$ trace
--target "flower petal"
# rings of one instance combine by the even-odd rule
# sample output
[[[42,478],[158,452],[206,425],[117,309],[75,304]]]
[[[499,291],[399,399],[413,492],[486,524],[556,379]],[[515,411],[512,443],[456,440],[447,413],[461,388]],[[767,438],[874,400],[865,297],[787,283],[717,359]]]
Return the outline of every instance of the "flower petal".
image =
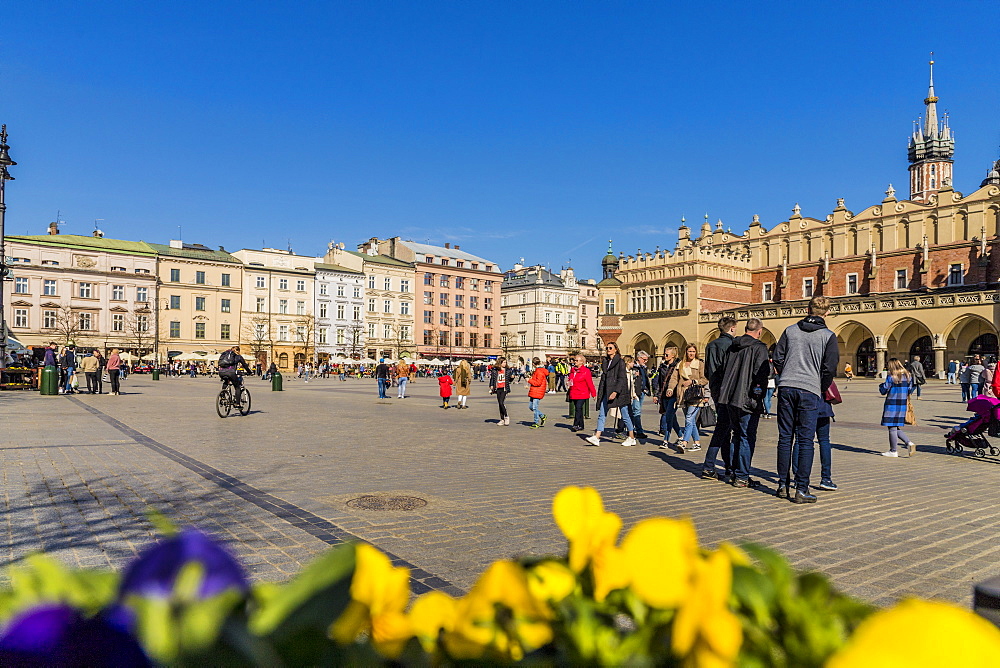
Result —
[[[693,526],[689,520],[676,520],[661,518],[653,518],[638,523],[628,534],[622,544],[631,578],[631,587],[638,597],[652,607],[666,609],[678,607],[691,590],[692,577],[698,555],[697,537]]]
[[[170,597],[173,593],[178,575],[187,563],[196,562],[203,567],[204,576],[198,589],[198,594],[205,599],[232,588],[245,592],[249,591],[249,585],[244,569],[223,546],[197,529],[189,528],[174,536],[163,539],[144,550],[139,557],[130,563],[123,577],[120,592],[121,598],[131,593],[143,596]]]

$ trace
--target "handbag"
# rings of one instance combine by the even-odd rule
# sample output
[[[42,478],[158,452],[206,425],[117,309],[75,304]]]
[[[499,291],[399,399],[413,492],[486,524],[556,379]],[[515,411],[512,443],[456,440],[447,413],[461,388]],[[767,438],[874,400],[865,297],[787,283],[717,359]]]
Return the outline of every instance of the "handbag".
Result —
[[[904,418],[904,425],[915,425],[916,423],[915,413],[913,407],[911,399],[908,396],[907,401],[907,407],[906,412]]]
[[[688,404],[694,404],[704,398],[703,387],[696,382],[692,381],[690,385],[685,390],[683,397],[683,403]]]
[[[842,397],[834,380],[825,392],[824,398],[829,404],[836,405],[842,403]]]
[[[106,371],[102,376],[102,382],[106,383],[110,383],[110,376]]]
[[[713,427],[717,425],[717,414],[715,408],[710,405],[703,406],[698,414],[697,421],[697,427],[702,428]]]

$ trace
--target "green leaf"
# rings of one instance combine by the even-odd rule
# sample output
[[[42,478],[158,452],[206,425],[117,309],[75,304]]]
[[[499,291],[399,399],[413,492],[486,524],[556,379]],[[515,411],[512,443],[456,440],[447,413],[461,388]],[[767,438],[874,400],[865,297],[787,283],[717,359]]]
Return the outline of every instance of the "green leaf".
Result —
[[[180,532],[176,524],[160,511],[154,508],[148,508],[146,511],[146,518],[159,534],[164,537],[171,537]]]

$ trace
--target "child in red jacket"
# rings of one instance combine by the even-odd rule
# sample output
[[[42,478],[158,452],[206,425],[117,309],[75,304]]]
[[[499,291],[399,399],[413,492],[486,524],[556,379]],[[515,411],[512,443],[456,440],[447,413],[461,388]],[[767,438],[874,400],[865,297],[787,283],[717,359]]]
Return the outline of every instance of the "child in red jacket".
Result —
[[[529,409],[533,411],[534,421],[530,428],[536,429],[544,426],[546,415],[541,413],[539,409],[539,401],[545,396],[547,389],[547,377],[549,373],[542,363],[540,359],[536,357],[532,361],[535,368],[533,374],[527,381],[529,388],[528,392],[529,400]]]
[[[446,409],[450,408],[449,403],[452,392],[453,379],[447,374],[443,374],[438,379],[440,390],[440,395],[443,400],[442,408]]]

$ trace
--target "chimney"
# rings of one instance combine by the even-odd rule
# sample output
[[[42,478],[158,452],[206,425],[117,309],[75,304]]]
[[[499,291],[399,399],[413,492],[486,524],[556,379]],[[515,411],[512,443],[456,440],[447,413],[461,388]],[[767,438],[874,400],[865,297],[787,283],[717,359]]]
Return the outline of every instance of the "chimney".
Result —
[[[180,240],[170,240],[169,243],[169,247],[175,249],[183,249],[183,242]]]
[[[457,243],[454,247],[455,250],[460,250],[460,247]]]
[[[451,247],[450,242],[445,242],[444,246],[446,249],[450,249]]]
[[[227,252],[223,246],[221,245],[220,244],[219,249],[222,252]]]
[[[51,222],[48,227],[48,235],[57,235],[61,232],[59,232],[58,222]]]

